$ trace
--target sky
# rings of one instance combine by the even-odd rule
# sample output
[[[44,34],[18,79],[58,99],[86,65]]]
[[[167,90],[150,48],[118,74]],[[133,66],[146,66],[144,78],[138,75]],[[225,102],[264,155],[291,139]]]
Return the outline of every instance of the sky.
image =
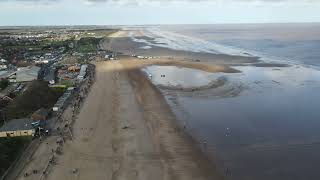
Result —
[[[133,25],[156,24],[210,24],[241,23],[279,23],[302,22],[320,22],[320,0],[0,0],[0,26],[41,25]]]

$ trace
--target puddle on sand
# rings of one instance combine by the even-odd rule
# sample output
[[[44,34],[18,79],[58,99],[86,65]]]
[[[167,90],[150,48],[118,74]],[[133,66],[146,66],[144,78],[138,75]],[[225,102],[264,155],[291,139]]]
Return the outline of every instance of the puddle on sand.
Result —
[[[317,169],[320,165],[320,120],[320,71],[299,66],[285,67],[281,68],[241,66],[235,68],[241,70],[243,73],[231,74],[219,74],[214,77],[224,76],[228,78],[228,82],[239,82],[248,87],[235,97],[207,98],[201,98],[197,96],[181,96],[178,90],[175,95],[164,93],[167,100],[177,117],[180,123],[187,126],[187,131],[199,142],[206,141],[207,145],[203,146],[203,150],[213,157],[227,179],[236,180],[258,179],[263,180],[298,180],[302,179],[319,180],[320,173]],[[187,86],[202,85],[209,82],[211,76],[205,73],[199,77],[189,71],[168,68],[170,83],[175,84],[183,84]],[[152,79],[155,84],[168,83],[165,79]]]
[[[211,84],[220,80],[221,80],[221,74],[219,73],[210,73],[199,70],[174,66],[162,66],[155,65],[151,66],[144,67],[143,70],[148,76],[154,84],[158,86],[172,88],[172,87],[187,88],[194,88],[207,86]]]

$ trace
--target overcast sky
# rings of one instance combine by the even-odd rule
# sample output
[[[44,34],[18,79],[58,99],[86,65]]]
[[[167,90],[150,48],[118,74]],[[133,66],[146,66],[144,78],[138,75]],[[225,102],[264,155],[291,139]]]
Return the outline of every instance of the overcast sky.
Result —
[[[224,23],[263,23],[286,22],[320,22],[320,0],[0,0],[0,26],[15,25],[120,25],[155,24],[201,24]]]

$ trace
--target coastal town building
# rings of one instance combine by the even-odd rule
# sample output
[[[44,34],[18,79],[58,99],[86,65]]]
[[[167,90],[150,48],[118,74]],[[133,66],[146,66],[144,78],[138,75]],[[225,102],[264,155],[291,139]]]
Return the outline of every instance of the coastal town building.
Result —
[[[9,70],[10,71],[4,70],[6,71],[0,71],[0,79],[8,79],[12,76],[15,76],[15,71]]]
[[[8,68],[7,65],[1,64],[0,65],[0,70],[6,70]]]
[[[83,77],[85,77],[88,65],[82,65],[78,76],[77,79],[81,80],[85,78]]]
[[[0,63],[7,63],[7,60],[3,59],[0,59]]]
[[[78,66],[70,66],[69,68],[68,66],[68,71],[71,71],[76,72],[80,71],[80,67]]]
[[[74,90],[70,88],[71,89],[69,89],[61,96],[53,107],[52,110],[53,112],[57,112],[64,108],[67,102]]]
[[[44,108],[40,108],[31,115],[31,119],[34,121],[43,121],[47,120],[47,118],[49,114],[48,110],[47,110]]]
[[[16,82],[26,82],[36,80],[38,79],[38,75],[41,68],[36,66],[31,66],[27,67],[19,68],[17,72],[16,70]]]
[[[0,137],[11,137],[28,136],[34,136],[35,132],[35,128],[31,125],[32,121],[32,119],[24,118],[26,119],[15,119],[11,120],[3,125],[0,129]]]
[[[55,72],[56,74],[56,69],[55,67],[52,67],[48,68],[48,69],[44,77],[44,81],[50,82],[48,83],[50,84],[55,84],[55,78],[56,80]]]

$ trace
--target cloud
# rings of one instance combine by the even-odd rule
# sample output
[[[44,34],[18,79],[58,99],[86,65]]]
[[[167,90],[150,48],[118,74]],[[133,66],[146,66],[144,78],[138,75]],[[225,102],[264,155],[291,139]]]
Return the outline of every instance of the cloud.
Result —
[[[17,4],[22,3],[44,3],[42,4],[55,3],[60,1],[62,0],[0,0],[0,3],[13,3]]]
[[[242,2],[289,2],[287,3],[296,2],[310,2],[308,3],[320,2],[320,0],[134,0],[132,1],[141,2],[221,2],[225,1]],[[127,1],[125,0],[85,0],[91,2],[96,2],[98,3],[103,2],[116,2]]]
[[[213,3],[211,4],[217,3],[221,4],[234,3],[253,3],[260,4],[258,3],[267,4],[287,3],[290,4],[309,4],[320,3],[320,0],[83,0],[86,2],[90,4],[112,3],[115,4],[141,4],[152,3],[157,4],[155,3],[162,4],[181,3]]]
[[[56,2],[60,0],[14,0],[12,1],[23,2]],[[3,0],[5,1],[7,0]]]
[[[168,3],[173,2],[214,2],[268,2],[266,3],[270,2],[274,3],[275,2],[282,2],[293,3],[298,2],[311,3],[320,2],[320,0],[86,0],[84,1],[95,3],[117,2],[129,2],[129,1],[138,3],[141,2],[164,2]],[[14,1],[19,2],[53,2],[64,1],[62,0],[0,0],[0,2]]]
[[[304,4],[313,4],[320,3],[320,0],[80,0],[83,4],[88,5],[110,4],[113,5],[134,5],[155,4],[166,5],[184,3],[189,3],[218,4],[239,3],[245,3],[262,5],[266,4],[290,4],[288,5],[295,4],[299,5]],[[0,0],[0,4],[1,2],[20,3],[26,3],[33,4],[31,3],[40,4],[53,4],[58,2],[62,3],[66,2],[73,3],[79,3],[79,0]]]

